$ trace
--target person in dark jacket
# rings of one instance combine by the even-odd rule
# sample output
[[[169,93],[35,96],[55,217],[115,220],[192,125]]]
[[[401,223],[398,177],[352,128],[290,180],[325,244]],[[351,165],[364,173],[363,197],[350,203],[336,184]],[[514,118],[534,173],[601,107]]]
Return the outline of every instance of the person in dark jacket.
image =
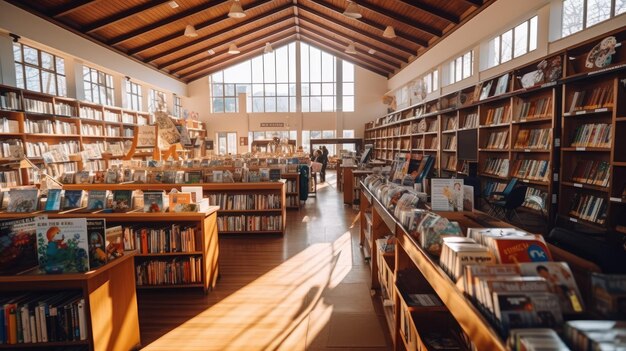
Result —
[[[321,159],[322,167],[320,173],[320,182],[325,182],[325,178],[326,170],[328,162],[328,154],[329,154],[328,150],[326,146],[322,146],[322,155]]]

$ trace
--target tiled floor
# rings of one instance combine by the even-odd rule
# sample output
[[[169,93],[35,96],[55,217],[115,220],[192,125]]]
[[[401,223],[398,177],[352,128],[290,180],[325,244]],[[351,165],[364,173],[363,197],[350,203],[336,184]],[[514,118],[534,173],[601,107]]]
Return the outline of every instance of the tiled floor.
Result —
[[[144,350],[388,350],[392,348],[387,326],[378,301],[369,294],[370,271],[359,249],[357,212],[342,204],[342,194],[335,189],[336,177],[331,172],[327,177],[328,182],[320,184],[317,197],[309,198],[301,210],[288,212],[287,232],[284,237],[267,236],[225,237],[220,239],[220,261],[221,277],[215,290],[205,296],[200,291],[172,290],[166,292],[142,291],[139,297],[140,323]]]

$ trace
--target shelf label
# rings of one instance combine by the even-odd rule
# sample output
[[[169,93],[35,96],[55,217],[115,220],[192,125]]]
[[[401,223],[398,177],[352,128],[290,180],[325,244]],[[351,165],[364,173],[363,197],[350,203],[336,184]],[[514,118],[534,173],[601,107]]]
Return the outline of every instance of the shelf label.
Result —
[[[529,180],[527,179],[523,179],[521,180],[525,183],[529,183]]]
[[[574,187],[581,188],[583,188],[583,184],[578,183],[574,183]]]
[[[555,137],[554,142],[555,147],[559,147],[561,146],[560,142],[560,138],[556,138]]]
[[[608,110],[608,108],[599,108],[595,109],[595,112],[607,112]]]
[[[577,115],[587,114],[587,111],[586,110],[580,110],[582,111],[577,111],[576,110],[575,115]]]
[[[552,204],[556,204],[557,202],[557,194],[552,194]]]
[[[578,220],[575,218],[570,217],[569,219],[571,222],[578,223]]]
[[[553,181],[556,182],[557,182],[559,178],[559,174],[558,173],[554,173],[553,176]]]
[[[578,151],[586,151],[586,147],[576,147],[575,150]]]
[[[557,82],[555,81],[553,82],[545,83],[540,86],[543,88],[548,87],[556,85]]]
[[[524,152],[528,153],[532,151],[530,149],[526,149],[525,148]]]
[[[612,202],[616,202],[621,203],[622,201],[622,199],[617,197],[610,197],[610,201]]]

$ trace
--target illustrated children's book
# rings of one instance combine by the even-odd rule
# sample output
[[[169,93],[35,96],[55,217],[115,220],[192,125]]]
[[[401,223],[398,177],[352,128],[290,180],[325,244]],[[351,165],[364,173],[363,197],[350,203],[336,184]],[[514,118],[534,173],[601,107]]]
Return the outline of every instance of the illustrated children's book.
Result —
[[[27,270],[37,266],[36,235],[36,228],[35,217],[12,220],[8,220],[0,222],[0,275],[13,275]]]
[[[9,200],[8,205],[7,212],[33,212],[37,210],[37,203],[38,189],[34,188],[35,189],[13,189],[9,190]]]
[[[106,201],[107,191],[105,190],[91,190],[88,192],[87,209],[89,211],[101,210],[104,209],[106,205]]]
[[[114,226],[106,229],[106,249],[108,260],[112,260],[120,257],[124,255],[123,230],[121,226]]]
[[[63,202],[62,207],[63,210],[66,210],[73,209],[81,207],[83,194],[83,190],[65,190]]]
[[[113,190],[113,198],[112,202],[111,207],[115,212],[126,212],[132,209],[131,205],[132,203],[132,190]]]
[[[62,190],[60,189],[49,189],[48,191],[47,198],[45,206],[45,211],[58,211],[60,210],[61,200],[61,194]]]
[[[59,274],[66,273],[85,272],[89,270],[88,239],[86,218],[78,218],[49,219],[45,216],[37,218],[36,222],[37,242],[37,251],[40,268],[46,273],[51,274]]]
[[[107,263],[106,244],[105,240],[106,230],[106,223],[105,219],[97,219],[89,218],[87,221],[87,227],[89,242],[89,263],[90,269],[94,269]]]
[[[169,212],[194,212],[196,209],[196,205],[192,203],[192,194],[187,192],[179,192],[175,193],[169,193]]]
[[[144,191],[143,194],[144,208],[144,212],[164,212],[164,191]]]

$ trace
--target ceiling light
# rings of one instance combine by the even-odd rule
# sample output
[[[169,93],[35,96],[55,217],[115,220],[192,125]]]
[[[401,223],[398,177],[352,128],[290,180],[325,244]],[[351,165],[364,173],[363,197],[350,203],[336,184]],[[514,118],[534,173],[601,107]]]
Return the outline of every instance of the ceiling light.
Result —
[[[173,9],[178,8],[179,6],[179,4],[175,1],[172,1],[168,2],[168,5]]]
[[[384,31],[383,33],[383,37],[388,38],[395,38],[396,36],[396,34],[394,28],[391,26],[387,26]]]
[[[348,5],[343,13],[343,15],[344,15],[351,18],[357,19],[362,17],[359,6],[355,2],[349,1]]]
[[[210,55],[214,55],[215,53],[216,52],[212,49],[210,49],[206,52]]]
[[[184,32],[184,36],[189,37],[197,37],[198,35],[193,25],[187,25]]]
[[[236,45],[237,44],[233,43],[229,45],[228,53],[231,54],[239,54],[240,52],[240,51]]]
[[[351,42],[344,51],[348,54],[357,54],[357,53],[354,42]]]
[[[369,54],[374,55],[376,52],[376,50],[374,49],[369,49],[368,52]]]
[[[273,52],[273,48],[269,42],[268,42],[265,44],[264,53],[271,53]]]
[[[242,7],[238,0],[234,0],[229,11],[228,16],[232,18],[242,18],[246,16],[245,12],[244,12]]]

